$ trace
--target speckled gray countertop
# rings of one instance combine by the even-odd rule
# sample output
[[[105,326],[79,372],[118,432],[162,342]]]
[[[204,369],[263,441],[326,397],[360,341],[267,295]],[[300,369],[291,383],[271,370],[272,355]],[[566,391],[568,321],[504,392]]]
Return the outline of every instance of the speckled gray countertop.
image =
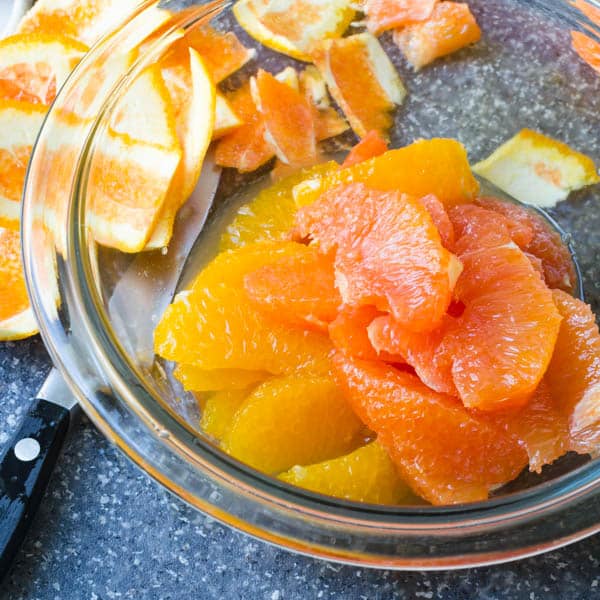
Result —
[[[396,598],[457,600],[466,598],[525,600],[551,599],[586,600],[600,598],[600,535],[554,552],[507,565],[441,573],[398,573],[341,566],[290,554],[231,530],[192,509],[170,495],[131,464],[86,421],[73,429],[39,512],[10,573],[0,589],[0,598],[9,600],[202,599],[262,599],[266,600],[336,598],[347,600]],[[51,365],[38,337],[30,341],[0,344],[0,442],[6,442],[19,421],[29,398],[36,393]]]

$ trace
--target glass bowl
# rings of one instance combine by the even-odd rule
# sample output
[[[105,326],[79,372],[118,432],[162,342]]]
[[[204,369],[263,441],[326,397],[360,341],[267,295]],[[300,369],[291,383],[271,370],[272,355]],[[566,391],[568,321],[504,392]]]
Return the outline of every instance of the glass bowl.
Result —
[[[235,30],[246,45],[258,48],[256,60],[244,70],[246,75],[260,65],[272,72],[294,61],[258,45],[237,27],[229,5],[193,3],[145,43],[135,62],[124,59],[156,26],[156,6],[146,1],[126,21],[92,48],[63,87],[42,129],[29,168],[24,200],[23,229],[26,273],[41,332],[54,361],[95,425],[144,471],[189,504],[223,522],[256,537],[297,552],[346,563],[398,569],[436,569],[497,563],[546,551],[600,531],[600,461],[569,455],[544,470],[541,476],[525,474],[484,502],[445,507],[417,506],[387,507],[349,502],[301,490],[252,469],[225,454],[199,430],[197,401],[171,378],[168,366],[152,357],[132,314],[141,313],[146,323],[157,323],[167,283],[163,276],[183,260],[175,249],[131,256],[97,245],[90,232],[87,186],[91,162],[106,142],[107,125],[117,103],[145,66],[157,61],[182,31],[209,20],[220,30]],[[408,69],[386,34],[382,41],[409,89],[408,101],[397,111],[391,145],[398,148],[420,137],[452,137],[465,144],[472,162],[478,161],[523,127],[537,129],[584,152],[600,164],[600,77],[572,50],[570,32],[578,29],[600,40],[600,29],[578,9],[599,6],[595,1],[573,4],[559,0],[472,0],[468,1],[485,34],[482,42],[415,74]],[[574,194],[550,213],[575,242],[586,300],[599,311],[600,189],[596,186]],[[265,173],[264,169],[248,178],[225,172],[198,247],[208,257],[212,251],[210,232]],[[117,288],[129,307],[124,313],[110,303]],[[183,208],[176,226],[184,231],[191,219]],[[184,4],[168,1],[162,7],[178,12]],[[75,121],[67,117],[72,110],[86,118]],[[225,83],[233,87],[243,74]],[[138,275],[129,279],[133,264]]]

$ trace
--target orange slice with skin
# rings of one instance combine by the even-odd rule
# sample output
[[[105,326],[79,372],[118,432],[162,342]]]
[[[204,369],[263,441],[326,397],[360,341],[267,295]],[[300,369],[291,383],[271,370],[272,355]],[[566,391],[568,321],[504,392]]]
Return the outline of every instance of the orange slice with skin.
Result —
[[[591,158],[574,150],[567,145],[530,129],[524,129],[502,145],[490,156],[473,167],[474,171],[521,202],[542,207],[550,207],[567,198],[570,192],[600,182],[597,170]]]
[[[173,186],[145,249],[166,248],[171,237],[174,221],[178,210],[191,194],[198,180],[205,155],[212,138],[216,108],[216,89],[206,68],[199,54],[190,47],[187,65],[180,69],[175,68],[169,72],[173,79],[166,79],[164,67],[162,73],[176,108],[175,120],[177,135],[182,152],[181,163]]]
[[[572,31],[571,34],[573,48],[584,62],[585,61],[593,70],[600,74],[600,43],[596,41],[589,36],[579,31]]]
[[[0,341],[15,340],[26,338],[38,332],[37,323],[30,305],[24,278],[21,260],[20,233],[16,231],[0,227]]]
[[[215,102],[215,121],[212,136],[213,141],[222,137],[233,131],[242,125],[243,121],[230,104],[223,94],[217,92]]]
[[[316,142],[315,123],[311,106],[307,98],[291,86],[279,81],[272,75],[261,69],[255,78],[251,78],[251,91],[253,98],[265,125],[265,138],[272,146],[278,159],[287,165],[294,167],[308,166],[315,163],[318,155]]]
[[[78,40],[90,46],[94,43],[103,35],[120,23],[127,15],[132,13],[139,4],[137,0],[38,0],[30,10],[25,14],[18,27],[18,33],[27,34],[40,32],[50,34],[58,32]],[[163,17],[169,18],[165,10]]]
[[[0,226],[18,230],[20,222],[21,199],[27,167],[32,148],[45,117],[46,109],[38,104],[8,100],[0,100]]]
[[[414,69],[418,70],[436,59],[453,53],[464,47],[477,42],[481,37],[481,31],[474,17],[466,3],[444,1],[436,5],[431,16],[428,20],[396,30],[393,37],[394,41]]]
[[[373,34],[378,34],[386,30],[403,27],[418,22],[424,21],[430,18],[436,5],[439,0],[365,0],[363,9],[367,17],[367,27]]]
[[[27,35],[16,35],[0,40],[0,98],[18,100],[48,105],[52,102],[67,77],[88,49],[85,45],[73,39],[61,35],[36,33]]]
[[[393,123],[391,112],[394,107],[402,103],[406,95],[406,91],[393,65],[383,50],[377,39],[369,33],[362,33],[344,38],[324,40],[313,53],[313,58],[327,84],[331,94],[341,108],[356,134],[362,138],[371,130],[377,130],[384,138]]]
[[[238,22],[247,33],[262,44],[268,47],[299,60],[311,62],[311,50],[316,43],[326,38],[338,38],[347,30],[355,15],[355,11],[347,0],[292,0],[282,3],[271,0],[238,0],[232,10]]]

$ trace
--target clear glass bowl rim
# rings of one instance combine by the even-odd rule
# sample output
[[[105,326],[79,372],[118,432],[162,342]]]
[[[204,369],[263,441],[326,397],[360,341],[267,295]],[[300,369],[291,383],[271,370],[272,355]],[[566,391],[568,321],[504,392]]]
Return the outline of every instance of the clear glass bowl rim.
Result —
[[[341,501],[300,490],[246,467],[197,437],[156,402],[112,332],[93,278],[93,255],[85,226],[85,166],[94,147],[94,133],[101,128],[104,113],[101,109],[85,139],[71,140],[78,145],[79,159],[73,166],[73,182],[64,221],[57,224],[68,243],[64,260],[53,241],[47,246],[61,266],[59,278],[63,308],[70,316],[71,329],[50,309],[40,275],[48,266],[36,249],[34,216],[44,209],[41,160],[36,160],[38,149],[53,133],[55,117],[65,98],[102,55],[124,43],[130,34],[129,28],[155,3],[148,0],[116,30],[94,46],[63,87],[42,129],[28,171],[23,214],[24,261],[32,302],[47,349],[94,424],[143,470],[188,503],[227,524],[262,539],[297,552],[347,563],[398,569],[443,569],[495,563],[544,552],[600,531],[600,460],[595,460],[555,480],[515,494],[481,503],[450,507],[385,508]],[[200,15],[188,15],[179,26],[190,27]],[[207,13],[216,10],[213,2],[205,7]],[[86,358],[77,351],[82,347],[88,348]],[[108,89],[103,109],[110,104]]]

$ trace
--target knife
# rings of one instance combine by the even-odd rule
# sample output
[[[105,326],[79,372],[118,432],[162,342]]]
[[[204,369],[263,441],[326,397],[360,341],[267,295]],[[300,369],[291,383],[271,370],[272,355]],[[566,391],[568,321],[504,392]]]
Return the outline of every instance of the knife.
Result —
[[[15,435],[0,453],[0,582],[4,578],[20,546],[40,504],[70,427],[80,411],[77,401],[57,369],[53,368],[28,410]],[[125,349],[135,353],[136,360],[152,362],[153,358],[152,338],[154,327],[149,325],[148,316],[154,314],[160,316],[171,300],[189,253],[202,230],[219,185],[221,170],[215,165],[213,156],[209,153],[205,158],[197,186],[184,206],[179,210],[168,252],[142,252],[133,260],[116,285],[109,303],[109,314],[118,337],[123,340],[132,339],[134,343]]]

